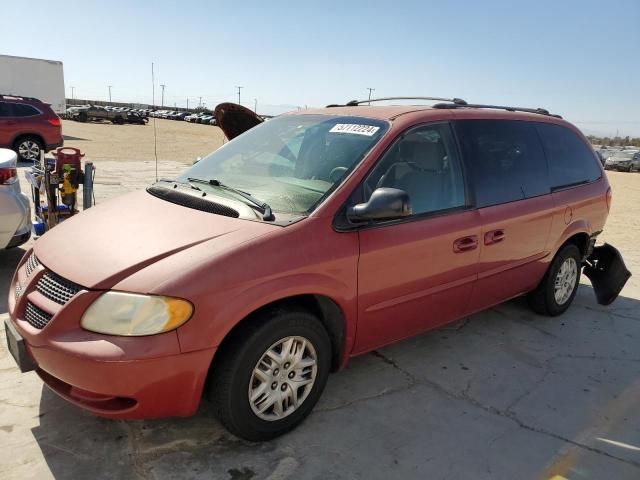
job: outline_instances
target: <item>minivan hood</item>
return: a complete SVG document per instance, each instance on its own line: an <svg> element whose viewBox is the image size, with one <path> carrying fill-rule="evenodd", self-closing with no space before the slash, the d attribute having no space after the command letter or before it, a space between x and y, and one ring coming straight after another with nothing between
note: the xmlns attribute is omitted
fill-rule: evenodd
<svg viewBox="0 0 640 480"><path fill-rule="evenodd" d="M215 254L217 241L242 243L281 227L253 221L221 216L174 204L153 196L145 191L138 191L118 197L81 213L63 222L48 232L34 244L34 252L44 266L61 276L84 287L94 289L107 289L139 270L166 257L204 242L211 242L211 255Z"/></svg>
<svg viewBox="0 0 640 480"><path fill-rule="evenodd" d="M238 104L232 103L222 103L217 105L214 111L214 116L216 120L217 126L221 128L229 141L248 130L263 122L263 119L249 109Z"/></svg>

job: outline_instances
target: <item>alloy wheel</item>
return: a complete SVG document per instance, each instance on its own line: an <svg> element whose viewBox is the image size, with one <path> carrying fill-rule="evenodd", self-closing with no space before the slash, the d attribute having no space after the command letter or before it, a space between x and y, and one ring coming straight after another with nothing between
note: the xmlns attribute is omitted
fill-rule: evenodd
<svg viewBox="0 0 640 480"><path fill-rule="evenodd" d="M277 341L266 350L254 368L249 384L248 393L250 405L254 413L262 420L271 421L280 420L290 415L298 409L306 399L313 388L317 373L317 353L312 343L306 338L299 336L290 336Z"/></svg>
<svg viewBox="0 0 640 480"><path fill-rule="evenodd" d="M21 158L34 161L38 159L40 155L40 147L36 141L30 140L25 140L19 144L18 148L18 152Z"/></svg>
<svg viewBox="0 0 640 480"><path fill-rule="evenodd" d="M573 257L568 257L562 264L556 276L554 286L554 297L558 305L563 305L568 301L572 294L576 284L578 276L578 269L576 261Z"/></svg>

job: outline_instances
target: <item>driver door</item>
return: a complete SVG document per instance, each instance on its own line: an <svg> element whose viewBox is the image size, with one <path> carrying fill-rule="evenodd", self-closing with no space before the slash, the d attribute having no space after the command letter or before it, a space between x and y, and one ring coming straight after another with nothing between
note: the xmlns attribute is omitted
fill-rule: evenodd
<svg viewBox="0 0 640 480"><path fill-rule="evenodd" d="M358 270L358 324L355 353L360 353L374 349L388 343L434 328L464 315L477 276L478 248L481 226L477 211L469 207L461 162L458 157L449 124L443 123L418 127L405 132L382 158L364 185L365 198L377 187L391 187L405 190L409 195L412 206L412 215L400 220L372 223L359 230L360 255Z"/></svg>

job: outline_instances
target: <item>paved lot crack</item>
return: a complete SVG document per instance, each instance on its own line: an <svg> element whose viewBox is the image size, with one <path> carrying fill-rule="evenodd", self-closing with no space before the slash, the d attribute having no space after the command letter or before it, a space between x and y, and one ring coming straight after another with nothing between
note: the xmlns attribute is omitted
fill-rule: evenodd
<svg viewBox="0 0 640 480"><path fill-rule="evenodd" d="M402 387L386 390L377 394L357 399L351 402L335 407L317 410L319 412L326 412L343 409L358 403L409 390L419 385L423 385L433 388L445 396L468 403L491 414L511 420L520 428L567 443L584 450L616 460L635 467L640 468L640 462L623 458L612 454L601 449L584 444L550 431L530 425L518 418L516 414L510 411L516 403L530 393L535 386L513 402L505 411L490 405L486 405L469 395L470 380L465 389L459 393L451 391L434 381L426 379L420 381L412 374L399 365L395 360L377 351L373 351L372 355L378 358L398 371L408 380L408 384ZM548 373L541 378L536 385L542 382Z"/></svg>

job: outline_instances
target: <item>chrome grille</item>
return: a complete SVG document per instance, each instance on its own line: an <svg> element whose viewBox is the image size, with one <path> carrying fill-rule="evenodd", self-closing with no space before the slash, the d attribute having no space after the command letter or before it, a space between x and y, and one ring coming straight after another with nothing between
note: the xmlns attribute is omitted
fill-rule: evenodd
<svg viewBox="0 0 640 480"><path fill-rule="evenodd" d="M36 306L32 303L28 302L26 306L25 313L25 318L28 323L37 329L41 329L45 327L51 319L53 315L48 313Z"/></svg>
<svg viewBox="0 0 640 480"><path fill-rule="evenodd" d="M14 293L15 299L19 299L18 298L22 293L22 286L18 283L16 283L15 287L15 291Z"/></svg>
<svg viewBox="0 0 640 480"><path fill-rule="evenodd" d="M30 276L37 266L40 264L37 258L34 253L32 253L27 260L25 266L27 276Z"/></svg>
<svg viewBox="0 0 640 480"><path fill-rule="evenodd" d="M80 291L81 287L66 279L52 272L48 271L37 281L36 290L46 297L61 305L65 304L76 294Z"/></svg>

